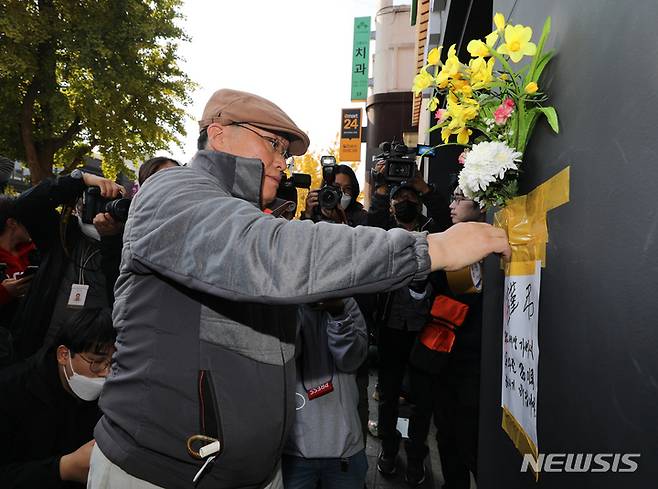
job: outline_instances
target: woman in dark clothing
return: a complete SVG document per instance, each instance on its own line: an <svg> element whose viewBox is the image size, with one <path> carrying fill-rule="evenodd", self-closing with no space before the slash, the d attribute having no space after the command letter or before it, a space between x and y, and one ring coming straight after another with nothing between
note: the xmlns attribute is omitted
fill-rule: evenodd
<svg viewBox="0 0 658 489"><path fill-rule="evenodd" d="M360 225L367 225L368 213L357 200L360 193L360 187L358 181L354 172L350 166L342 164L336 166L334 186L340 189L342 194L342 199L338 206L332 210L322 209L317 209L318 205L318 196L319 190L313 190L309 192L306 201L306 207L301 218L310 219L315 222L322 221L347 224L353 227Z"/></svg>

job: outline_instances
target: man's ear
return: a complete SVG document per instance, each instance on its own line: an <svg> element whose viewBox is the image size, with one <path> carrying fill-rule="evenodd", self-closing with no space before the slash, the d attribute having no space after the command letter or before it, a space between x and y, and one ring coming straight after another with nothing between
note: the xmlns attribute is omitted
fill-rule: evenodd
<svg viewBox="0 0 658 489"><path fill-rule="evenodd" d="M67 364L68 364L69 357L70 353L68 349L68 348L63 345L59 345L56 350L56 356L57 362L58 364L63 366Z"/></svg>
<svg viewBox="0 0 658 489"><path fill-rule="evenodd" d="M212 124L207 127L208 141L208 145L211 149L215 150L219 148L222 144L225 133L225 127L215 123Z"/></svg>

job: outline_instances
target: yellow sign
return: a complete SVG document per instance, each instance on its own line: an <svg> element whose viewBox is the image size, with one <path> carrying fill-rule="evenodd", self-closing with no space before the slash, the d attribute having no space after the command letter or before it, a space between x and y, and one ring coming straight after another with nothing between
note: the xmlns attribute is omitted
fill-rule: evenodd
<svg viewBox="0 0 658 489"><path fill-rule="evenodd" d="M362 108L350 108L348 109L342 109L341 126L341 132L339 157L339 161L346 162L360 161L361 157L361 126Z"/></svg>

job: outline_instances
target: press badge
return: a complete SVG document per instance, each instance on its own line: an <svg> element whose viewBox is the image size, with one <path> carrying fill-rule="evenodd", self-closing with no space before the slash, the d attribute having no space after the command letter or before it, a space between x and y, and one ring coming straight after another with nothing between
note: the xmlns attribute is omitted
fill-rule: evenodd
<svg viewBox="0 0 658 489"><path fill-rule="evenodd" d="M68 302L68 307L75 308L83 308L85 304L87 293L88 293L89 285L79 284L72 284L72 286Z"/></svg>
<svg viewBox="0 0 658 489"><path fill-rule="evenodd" d="M307 390L307 396L309 401L328 394L334 390L333 384L331 380L316 387Z"/></svg>

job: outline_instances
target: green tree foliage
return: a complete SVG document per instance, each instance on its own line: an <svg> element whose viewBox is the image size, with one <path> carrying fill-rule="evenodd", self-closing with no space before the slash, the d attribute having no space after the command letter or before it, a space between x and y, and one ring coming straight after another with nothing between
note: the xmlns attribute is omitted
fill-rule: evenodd
<svg viewBox="0 0 658 489"><path fill-rule="evenodd" d="M62 165L68 170L79 164L93 150L102 157L104 170L112 176L119 171L132 172L124 166L126 160L141 160L158 150L168 148L172 142L180 144L176 135L184 135L185 108L194 85L178 66L177 42L187 39L178 24L181 19L180 0L5 0L0 2L0 137L0 154L26 162L31 172L33 184L51 175L54 163Z"/></svg>

